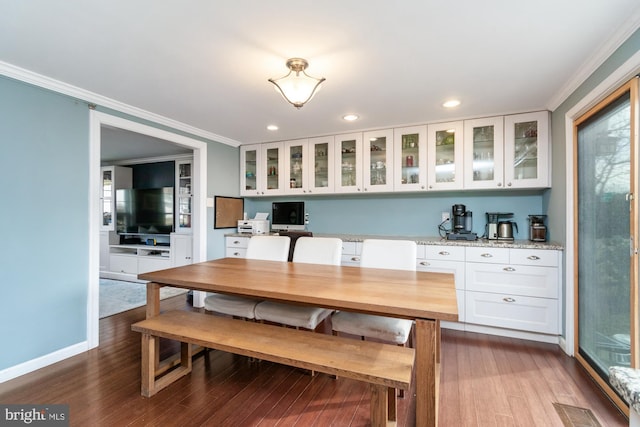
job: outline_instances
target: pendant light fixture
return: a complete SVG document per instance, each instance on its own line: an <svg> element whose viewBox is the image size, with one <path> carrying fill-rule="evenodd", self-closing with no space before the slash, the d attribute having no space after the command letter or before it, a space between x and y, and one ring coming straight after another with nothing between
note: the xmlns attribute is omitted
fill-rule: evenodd
<svg viewBox="0 0 640 427"><path fill-rule="evenodd" d="M325 78L315 78L306 74L305 70L308 66L308 62L304 59L300 58L291 58L287 60L286 65L290 70L288 74L278 79L268 79L268 81L274 84L276 89L285 99L288 102L299 109L307 102L311 99L320 88L321 83L325 81Z"/></svg>

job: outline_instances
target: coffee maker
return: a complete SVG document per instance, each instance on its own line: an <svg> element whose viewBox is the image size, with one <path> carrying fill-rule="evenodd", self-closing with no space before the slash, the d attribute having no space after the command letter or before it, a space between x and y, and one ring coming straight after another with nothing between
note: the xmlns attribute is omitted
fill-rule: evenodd
<svg viewBox="0 0 640 427"><path fill-rule="evenodd" d="M486 212L487 217L486 232L487 239L492 240L514 240L513 235L513 227L515 227L517 231L517 224L513 221L508 220L513 217L513 213L495 212Z"/></svg>
<svg viewBox="0 0 640 427"><path fill-rule="evenodd" d="M447 233L447 240L477 240L477 234L472 232L473 223L472 218L472 212L466 210L466 206L461 204L452 205L452 221L453 225L451 231Z"/></svg>
<svg viewBox="0 0 640 427"><path fill-rule="evenodd" d="M529 240L536 242L545 242L547 239L547 228L544 223L545 221L546 215L528 215L530 224L529 227Z"/></svg>

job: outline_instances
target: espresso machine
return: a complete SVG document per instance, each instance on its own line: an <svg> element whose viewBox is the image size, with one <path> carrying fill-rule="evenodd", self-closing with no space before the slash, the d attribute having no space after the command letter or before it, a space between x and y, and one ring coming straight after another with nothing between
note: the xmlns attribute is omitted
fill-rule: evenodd
<svg viewBox="0 0 640 427"><path fill-rule="evenodd" d="M447 234L447 240L477 240L477 234L472 232L473 222L472 212L466 210L466 206L461 204L452 205L452 229Z"/></svg>
<svg viewBox="0 0 640 427"><path fill-rule="evenodd" d="M492 240L503 240L510 241L514 240L513 233L514 226L516 231L518 230L516 222L509 220L513 217L513 213L493 212L486 212L487 217L486 232L487 239Z"/></svg>

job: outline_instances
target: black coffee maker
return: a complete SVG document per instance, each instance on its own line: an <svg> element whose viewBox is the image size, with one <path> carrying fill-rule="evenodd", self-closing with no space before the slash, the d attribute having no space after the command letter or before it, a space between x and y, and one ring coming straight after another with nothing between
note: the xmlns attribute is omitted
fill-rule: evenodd
<svg viewBox="0 0 640 427"><path fill-rule="evenodd" d="M466 206L461 204L456 204L452 206L452 229L447 235L448 240L477 240L477 234L472 232L473 223L472 222L472 212L466 210Z"/></svg>

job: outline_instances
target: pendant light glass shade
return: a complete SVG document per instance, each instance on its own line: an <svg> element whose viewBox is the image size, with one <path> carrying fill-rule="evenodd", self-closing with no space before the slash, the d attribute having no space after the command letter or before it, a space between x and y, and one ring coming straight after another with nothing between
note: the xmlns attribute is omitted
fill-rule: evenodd
<svg viewBox="0 0 640 427"><path fill-rule="evenodd" d="M285 63L290 70L288 74L278 79L269 79L267 80L275 85L275 90L279 92L285 99L288 102L299 109L314 96L316 92L320 89L321 83L325 81L325 78L315 78L308 75L304 71L308 66L308 62L300 58L291 58Z"/></svg>

